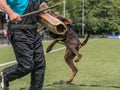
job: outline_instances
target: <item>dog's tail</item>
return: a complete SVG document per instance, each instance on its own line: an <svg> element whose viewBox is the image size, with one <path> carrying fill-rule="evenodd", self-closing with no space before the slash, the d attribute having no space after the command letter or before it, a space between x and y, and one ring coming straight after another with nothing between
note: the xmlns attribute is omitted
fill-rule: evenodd
<svg viewBox="0 0 120 90"><path fill-rule="evenodd" d="M82 46L85 46L89 39L92 32L92 24L89 25L90 27L89 26L90 30L89 30L87 35L85 39L79 46L80 49Z"/></svg>
<svg viewBox="0 0 120 90"><path fill-rule="evenodd" d="M90 32L88 32L88 34L86 38L81 44L81 46L87 45L86 44L88 41L90 37Z"/></svg>

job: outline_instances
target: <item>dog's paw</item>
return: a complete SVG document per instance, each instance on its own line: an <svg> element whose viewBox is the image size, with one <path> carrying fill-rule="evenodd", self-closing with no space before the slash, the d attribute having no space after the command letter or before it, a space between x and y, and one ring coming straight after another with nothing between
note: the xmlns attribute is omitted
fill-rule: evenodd
<svg viewBox="0 0 120 90"><path fill-rule="evenodd" d="M82 56L81 54L80 57L75 59L75 60L73 61L78 62L81 60Z"/></svg>
<svg viewBox="0 0 120 90"><path fill-rule="evenodd" d="M76 63L80 61L81 57L80 59L77 58L74 60Z"/></svg>
<svg viewBox="0 0 120 90"><path fill-rule="evenodd" d="M52 50L48 48L47 48L46 51L46 53L48 53Z"/></svg>
<svg viewBox="0 0 120 90"><path fill-rule="evenodd" d="M46 53L48 53L50 52L46 50Z"/></svg>
<svg viewBox="0 0 120 90"><path fill-rule="evenodd" d="M71 80L67 80L66 83L69 84L73 81Z"/></svg>
<svg viewBox="0 0 120 90"><path fill-rule="evenodd" d="M46 49L46 53L49 53L52 49L53 48L49 47Z"/></svg>
<svg viewBox="0 0 120 90"><path fill-rule="evenodd" d="M80 59L77 58L73 60L76 62L76 63L80 61L81 57Z"/></svg>

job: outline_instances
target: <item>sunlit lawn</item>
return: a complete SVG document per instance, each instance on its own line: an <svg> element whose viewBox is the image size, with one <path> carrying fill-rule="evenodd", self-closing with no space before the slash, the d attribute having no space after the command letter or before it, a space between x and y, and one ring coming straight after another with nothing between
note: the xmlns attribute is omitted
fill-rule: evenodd
<svg viewBox="0 0 120 90"><path fill-rule="evenodd" d="M46 65L47 65L46 69L44 85L43 90L120 90L120 39L90 39L86 46L83 47L79 52L83 54L83 57L80 62L76 63L75 64L79 71L76 76L73 82L69 85L62 81L66 81L69 78L71 74L71 70L67 65L64 60L64 55L65 49L51 53L45 54L46 58ZM30 76L28 74L26 77L16 80L10 83L10 90L28 90L30 79L29 81ZM15 60L14 54L11 47L6 47L0 47L0 64L4 63L10 61L8 62ZM45 42L43 43L44 47L44 51L49 43L50 42ZM61 48L59 47L64 47L64 45L57 44L55 48L53 49ZM7 66L9 65L0 67L0 70Z"/></svg>

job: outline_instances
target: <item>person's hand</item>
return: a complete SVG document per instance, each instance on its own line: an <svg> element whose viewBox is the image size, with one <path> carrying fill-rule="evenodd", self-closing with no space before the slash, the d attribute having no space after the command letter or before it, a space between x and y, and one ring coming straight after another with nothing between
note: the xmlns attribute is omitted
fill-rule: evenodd
<svg viewBox="0 0 120 90"><path fill-rule="evenodd" d="M10 19L10 21L14 22L19 21L21 21L22 20L20 16L21 15L15 14L17 13L13 13L9 15Z"/></svg>

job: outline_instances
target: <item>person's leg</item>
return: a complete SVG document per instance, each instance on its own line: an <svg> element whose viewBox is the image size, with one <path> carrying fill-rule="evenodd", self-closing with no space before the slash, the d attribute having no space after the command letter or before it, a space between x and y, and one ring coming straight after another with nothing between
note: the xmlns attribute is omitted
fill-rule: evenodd
<svg viewBox="0 0 120 90"><path fill-rule="evenodd" d="M18 63L12 66L6 68L2 70L2 71L4 78L7 82L12 81L16 79L24 76L32 71L34 66L33 53L34 52L33 47L33 43L34 41L32 33L30 31L26 30L28 31L22 30L15 30L17 31L12 32L14 31L11 31L12 34L10 36L11 43L13 47L17 61ZM30 35L29 35L30 33L32 34Z"/></svg>
<svg viewBox="0 0 120 90"><path fill-rule="evenodd" d="M35 54L34 52L35 56L34 59L35 57L35 66L33 72L31 74L31 85L29 90L42 90L43 85L44 81L45 66L46 66L45 62L44 51L43 53L43 48L40 36L37 32L35 40Z"/></svg>

